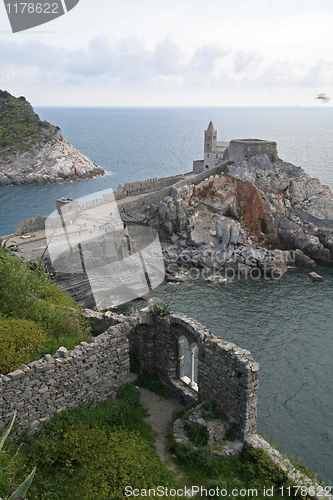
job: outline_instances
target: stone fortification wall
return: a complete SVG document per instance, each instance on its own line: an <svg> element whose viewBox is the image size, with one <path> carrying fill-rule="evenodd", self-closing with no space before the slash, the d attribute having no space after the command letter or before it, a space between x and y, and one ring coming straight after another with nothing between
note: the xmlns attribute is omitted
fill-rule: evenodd
<svg viewBox="0 0 333 500"><path fill-rule="evenodd" d="M249 158L255 155L267 154L272 163L278 159L277 146L276 142L269 141L256 139L243 139L241 140L231 140L229 147L226 154L227 159L234 161L235 163L240 162Z"/></svg>
<svg viewBox="0 0 333 500"><path fill-rule="evenodd" d="M136 181L125 183L124 186L119 185L115 193L115 199L118 200L126 197L127 196L133 196L151 192L165 188L174 184L178 181L183 178L183 174L178 174L178 175L161 178L155 178L142 181Z"/></svg>
<svg viewBox="0 0 333 500"><path fill-rule="evenodd" d="M123 212L128 213L142 210L142 208L158 203L164 198L170 195L172 187L182 187L183 185L190 184L194 182L198 182L206 177L213 169L202 172L197 175L189 177L190 174L179 175L155 180L153 180L154 186L153 192L149 192L146 194L135 200L128 201L124 200L120 207ZM39 230L44 230L46 217L39 217L27 219L21 221L15 233L16 236ZM103 195L103 198L88 201L81 205L80 206L81 209L87 209L113 201L107 195ZM125 189L120 185L114 194L116 201L125 198ZM150 186L149 181L143 182L139 181L135 183L127 183L134 186L136 184L148 187ZM133 194L142 194L140 191Z"/></svg>
<svg viewBox="0 0 333 500"><path fill-rule="evenodd" d="M215 401L229 417L234 426L236 437L244 442L256 429L258 378L259 365L253 359L250 352L239 348L234 344L216 337L206 328L196 321L188 318L182 314L172 314L168 317L159 317L147 312L136 316L131 319L133 327L129 334L130 348L140 360L141 369L158 374L162 382L179 398L184 398L188 400L204 400ZM191 350L196 348L198 352L198 366L197 383L187 385L184 375L184 338L188 341Z"/></svg>
<svg viewBox="0 0 333 500"><path fill-rule="evenodd" d="M24 234L27 233L39 230L43 230L45 229L45 225L46 217L45 217L37 216L39 217L21 220L17 229L15 232L15 236L19 236Z"/></svg>
<svg viewBox="0 0 333 500"><path fill-rule="evenodd" d="M193 163L193 171L195 174L200 173L204 170L204 160L194 160Z"/></svg>
<svg viewBox="0 0 333 500"><path fill-rule="evenodd" d="M156 190L158 190L171 185L175 183L182 178L182 175L174 175L176 176L171 176L163 178L156 178L143 181L138 181L126 183L124 185L124 189L130 195L140 194Z"/></svg>
<svg viewBox="0 0 333 500"><path fill-rule="evenodd" d="M199 182L207 177L207 176L214 175L218 168L221 170L221 167L214 167L198 174L194 175L191 173L181 176L180 180L170 186L163 188L156 192L143 195L136 199L122 203L119 207L120 211L124 213L138 212L142 211L149 206L157 204L161 201L167 196L176 197L176 190L184 186ZM226 165L232 162L224 162Z"/></svg>
<svg viewBox="0 0 333 500"><path fill-rule="evenodd" d="M16 423L16 432L11 433L13 437L25 430L32 432L39 430L45 422L49 421L55 414L84 402L92 401L101 402L109 398L115 397L117 389L129 381L129 361L128 352L127 325L124 323L111 328L106 332L96 337L91 344L83 342L72 351L68 351L62 347L52 356L48 354L42 359L31 363L5 376L0 374L0 426L2 427L11 420L15 409L17 410Z"/></svg>

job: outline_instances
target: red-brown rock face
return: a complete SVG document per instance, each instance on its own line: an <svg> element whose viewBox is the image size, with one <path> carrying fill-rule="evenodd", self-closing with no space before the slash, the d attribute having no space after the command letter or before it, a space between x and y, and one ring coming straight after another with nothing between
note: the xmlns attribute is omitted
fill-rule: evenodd
<svg viewBox="0 0 333 500"><path fill-rule="evenodd" d="M255 242L266 241L269 245L278 242L276 224L268 212L265 200L257 188L249 182L245 182L235 178L222 176L207 180L194 187L192 198L214 205L218 202L224 203L229 206L229 214L236 219L240 221L242 225Z"/></svg>

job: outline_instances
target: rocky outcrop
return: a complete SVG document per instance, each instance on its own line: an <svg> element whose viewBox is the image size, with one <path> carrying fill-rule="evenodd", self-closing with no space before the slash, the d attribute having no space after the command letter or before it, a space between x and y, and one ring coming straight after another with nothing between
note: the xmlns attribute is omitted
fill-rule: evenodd
<svg viewBox="0 0 333 500"><path fill-rule="evenodd" d="M16 156L11 156L4 159L0 159L0 186L39 184L46 184L84 179L105 174L104 170L97 166L70 144L62 137L61 132L54 127L54 135L50 134L52 138L44 142L40 142L24 153Z"/></svg>

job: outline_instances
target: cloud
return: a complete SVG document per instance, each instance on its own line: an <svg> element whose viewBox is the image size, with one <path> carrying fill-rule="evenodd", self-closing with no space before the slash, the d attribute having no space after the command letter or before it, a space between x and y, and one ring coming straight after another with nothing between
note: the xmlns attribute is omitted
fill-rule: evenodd
<svg viewBox="0 0 333 500"><path fill-rule="evenodd" d="M229 50L223 50L216 44L212 45L208 44L198 48L192 57L189 64L191 71L202 74L207 74L214 71L216 61L221 58L228 54Z"/></svg>
<svg viewBox="0 0 333 500"><path fill-rule="evenodd" d="M252 69L260 63L263 59L260 55L252 52L244 51L239 51L235 54L234 63L234 70L236 74L239 74Z"/></svg>
<svg viewBox="0 0 333 500"><path fill-rule="evenodd" d="M116 86L123 88L136 86L140 88L152 88L161 84L174 85L184 89L189 86L207 89L259 90L267 88L309 87L327 85L333 85L333 61L310 61L307 65L291 60L270 60L255 52L245 51L233 51L229 48L221 48L219 44L207 44L197 47L192 54L186 53L169 37L159 42L152 48L148 49L143 38L131 36L115 41L103 34L90 41L86 47L65 50L44 44L38 41L30 41L20 44L16 42L2 43L0 66L0 87L6 88L9 82L19 82L21 87L27 84L35 84L39 86L52 86L56 84L76 86L95 85L107 89Z"/></svg>

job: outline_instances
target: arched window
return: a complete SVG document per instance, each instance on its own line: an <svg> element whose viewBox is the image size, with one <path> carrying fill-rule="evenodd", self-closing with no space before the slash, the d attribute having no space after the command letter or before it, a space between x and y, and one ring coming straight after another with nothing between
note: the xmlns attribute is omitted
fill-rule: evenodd
<svg viewBox="0 0 333 500"><path fill-rule="evenodd" d="M197 391L198 389L197 380L198 382L198 367L197 344L193 343L190 346L188 341L185 336L181 336L178 340L178 359L177 374L179 378L193 389Z"/></svg>

